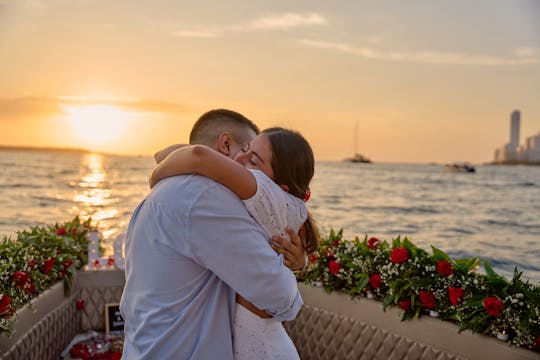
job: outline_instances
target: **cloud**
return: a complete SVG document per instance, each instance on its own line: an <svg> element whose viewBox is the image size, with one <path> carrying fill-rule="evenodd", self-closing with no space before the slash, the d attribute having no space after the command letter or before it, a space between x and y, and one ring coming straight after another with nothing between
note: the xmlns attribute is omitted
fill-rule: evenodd
<svg viewBox="0 0 540 360"><path fill-rule="evenodd" d="M506 57L486 55L475 55L464 53L443 52L433 51L405 52L394 52L382 51L373 47L361 47L352 45L345 43L333 42L310 39L303 39L299 42L305 46L315 48L340 52L349 54L368 59L409 62L440 64L463 65L502 66L503 65L520 65L540 63L540 58L538 50L534 48L520 48L516 49L512 52L512 56Z"/></svg>
<svg viewBox="0 0 540 360"><path fill-rule="evenodd" d="M0 98L0 120L5 121L12 120L63 115L66 107L73 106L106 105L118 107L128 111L147 113L154 113L170 115L176 115L189 112L189 108L183 104L178 103L147 99L105 99L70 96L62 96L58 97L30 97L8 98Z"/></svg>
<svg viewBox="0 0 540 360"><path fill-rule="evenodd" d="M172 34L177 37L190 38L209 39L222 37L223 33L221 31L203 30L183 30L179 31L176 31Z"/></svg>
<svg viewBox="0 0 540 360"><path fill-rule="evenodd" d="M316 26L324 26L328 24L327 20L323 15L316 13L308 13L304 14L294 13L285 13L281 14L277 14L261 17L250 22L246 29L265 30L271 30L278 29L283 30L292 28Z"/></svg>
<svg viewBox="0 0 540 360"><path fill-rule="evenodd" d="M177 29L172 31L173 36L185 38L212 39L224 37L226 33L239 32L267 31L284 30L317 26L326 26L329 22L323 15L314 12L308 13L296 13L286 12L288 13L272 14L262 16L247 22L235 25L216 27L204 27Z"/></svg>

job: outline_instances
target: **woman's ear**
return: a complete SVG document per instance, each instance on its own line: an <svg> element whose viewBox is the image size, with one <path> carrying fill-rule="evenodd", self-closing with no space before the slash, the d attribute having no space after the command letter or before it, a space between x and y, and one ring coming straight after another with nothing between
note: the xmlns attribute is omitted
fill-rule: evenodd
<svg viewBox="0 0 540 360"><path fill-rule="evenodd" d="M287 185L283 184L280 185L280 186L282 190L283 190L288 193L289 191L289 187Z"/></svg>
<svg viewBox="0 0 540 360"><path fill-rule="evenodd" d="M231 146L231 141L232 141L230 133L226 132L224 132L219 135L218 139L217 148L216 150L221 153L229 157L231 152L230 148Z"/></svg>

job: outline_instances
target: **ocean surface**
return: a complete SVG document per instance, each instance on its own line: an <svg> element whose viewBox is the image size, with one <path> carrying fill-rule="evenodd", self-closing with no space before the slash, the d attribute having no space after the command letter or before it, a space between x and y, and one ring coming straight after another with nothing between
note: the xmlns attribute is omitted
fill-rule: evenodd
<svg viewBox="0 0 540 360"><path fill-rule="evenodd" d="M443 165L407 164L355 164L343 162L318 162L314 179L311 186L312 196L308 204L323 233L344 228L344 238L367 235L389 240L398 235L406 236L419 247L429 251L432 244L456 258L478 256L491 262L497 272L510 279L515 266L524 272L524 278L540 283L540 167L479 165L475 174L445 172ZM31 226L71 220L77 214L85 218L93 217L109 244L120 233L125 231L132 212L148 191L148 177L154 164L150 157L131 157L95 154L75 151L56 151L0 149L0 236L15 237L17 231Z"/></svg>

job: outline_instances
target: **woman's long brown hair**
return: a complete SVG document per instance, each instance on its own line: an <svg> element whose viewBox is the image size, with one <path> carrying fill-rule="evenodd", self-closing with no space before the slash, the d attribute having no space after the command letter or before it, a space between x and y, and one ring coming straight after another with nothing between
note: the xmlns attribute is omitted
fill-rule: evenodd
<svg viewBox="0 0 540 360"><path fill-rule="evenodd" d="M273 172L275 182L280 185L286 185L289 189L290 194L304 200L309 190L309 184L314 174L314 156L311 147L307 141L299 132L279 127L274 127L263 131L267 136L270 142L272 150L272 158L271 165ZM315 251L318 245L320 236L316 225L309 211L307 221L303 225L303 248L309 253Z"/></svg>

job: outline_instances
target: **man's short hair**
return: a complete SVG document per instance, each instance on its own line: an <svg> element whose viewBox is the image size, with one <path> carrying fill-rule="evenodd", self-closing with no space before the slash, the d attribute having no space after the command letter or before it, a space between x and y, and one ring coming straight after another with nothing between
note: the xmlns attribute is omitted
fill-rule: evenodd
<svg viewBox="0 0 540 360"><path fill-rule="evenodd" d="M222 132L229 132L236 143L241 144L249 141L247 130L252 129L257 135L260 132L258 127L250 120L241 114L231 110L223 109L216 109L204 113L197 121L194 125L190 134L189 144L201 144L209 146L213 146Z"/></svg>

